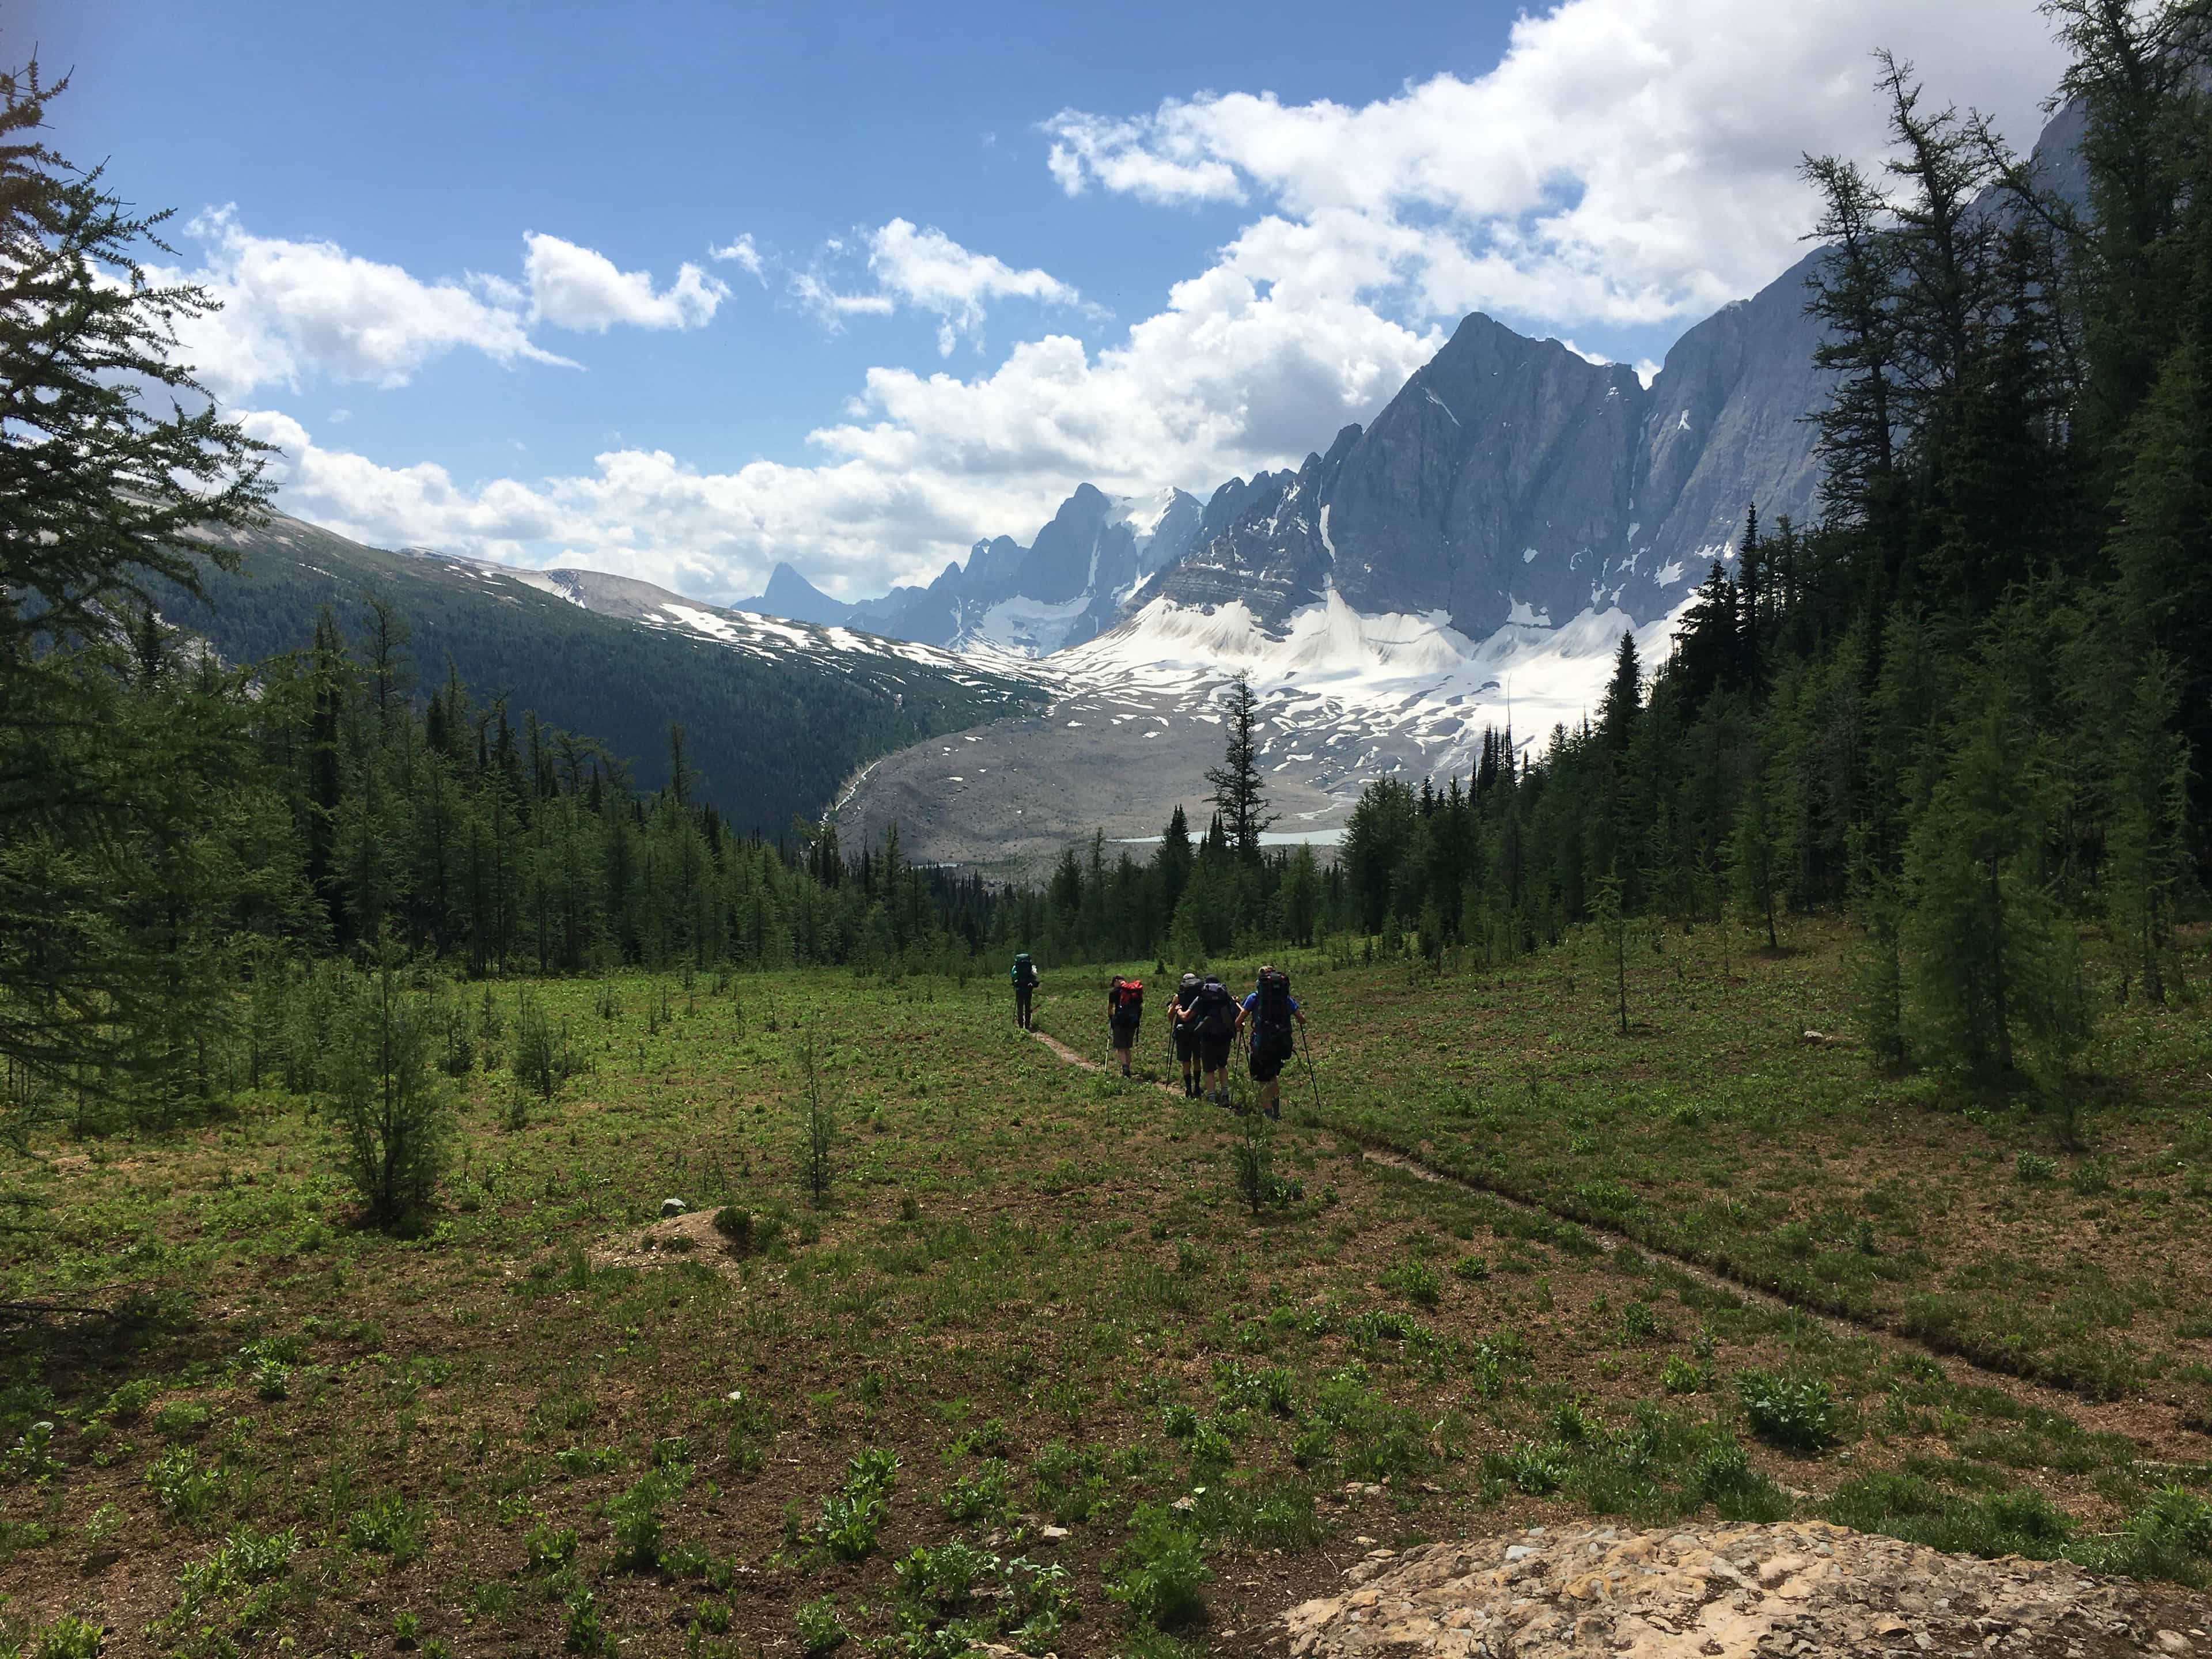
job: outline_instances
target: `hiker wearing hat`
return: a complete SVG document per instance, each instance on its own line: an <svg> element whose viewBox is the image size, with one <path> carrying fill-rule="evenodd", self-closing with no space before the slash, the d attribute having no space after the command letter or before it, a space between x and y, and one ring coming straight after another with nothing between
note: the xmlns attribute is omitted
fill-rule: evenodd
<svg viewBox="0 0 2212 1659"><path fill-rule="evenodd" d="M1176 996L1169 1008L1173 1052L1180 1064L1186 1097L1196 1098L1200 1093L1200 992L1202 982L1197 973L1185 972L1181 977Z"/></svg>
<svg viewBox="0 0 2212 1659"><path fill-rule="evenodd" d="M1029 952L1021 952L1014 957L1011 975L1014 993L1018 1028L1024 1030L1031 1030L1031 1005L1033 992L1042 979Z"/></svg>

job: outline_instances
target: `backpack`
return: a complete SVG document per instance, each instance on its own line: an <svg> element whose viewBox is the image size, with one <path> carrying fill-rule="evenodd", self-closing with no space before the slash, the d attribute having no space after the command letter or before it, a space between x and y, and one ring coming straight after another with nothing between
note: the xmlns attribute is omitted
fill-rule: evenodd
<svg viewBox="0 0 2212 1659"><path fill-rule="evenodd" d="M1209 976L1200 987L1198 996L1198 1026L1203 1035L1216 1039L1226 1038L1233 1033L1237 1005L1234 999L1218 977Z"/></svg>
<svg viewBox="0 0 2212 1659"><path fill-rule="evenodd" d="M1179 1034L1188 1035L1195 1029L1199 1017L1197 1004L1200 982L1196 974L1184 974L1178 986L1175 1010L1176 1015L1176 1028Z"/></svg>
<svg viewBox="0 0 2212 1659"><path fill-rule="evenodd" d="M1273 968L1263 969L1257 979L1254 1022L1253 1043L1255 1052L1287 1056L1294 1049L1295 1037L1292 1029L1289 978L1285 972Z"/></svg>
<svg viewBox="0 0 2212 1659"><path fill-rule="evenodd" d="M1018 988L1033 988L1039 981L1030 954L1025 952L1018 954L1014 959L1011 975L1012 983Z"/></svg>
<svg viewBox="0 0 2212 1659"><path fill-rule="evenodd" d="M1142 981L1117 976L1114 979L1109 994L1109 1019L1115 1025L1135 1025L1140 1018L1143 994Z"/></svg>

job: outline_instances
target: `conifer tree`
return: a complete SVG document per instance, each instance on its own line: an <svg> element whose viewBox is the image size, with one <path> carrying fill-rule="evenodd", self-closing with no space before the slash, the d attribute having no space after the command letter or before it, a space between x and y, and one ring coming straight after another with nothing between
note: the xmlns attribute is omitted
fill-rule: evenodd
<svg viewBox="0 0 2212 1659"><path fill-rule="evenodd" d="M1603 696L1599 720L1599 730L1607 750L1618 753L1626 750L1634 734L1637 717L1641 709L1642 680L1638 653L1632 631L1623 629L1616 651L1614 670Z"/></svg>
<svg viewBox="0 0 2212 1659"><path fill-rule="evenodd" d="M2048 898L2039 866L2042 762L2038 742L2012 686L1999 669L1981 669L1946 771L1913 830L1905 855L1907 979L1915 1006L1931 1046L1967 1067L2003 1073L2015 1069L2024 1043L2053 1064L2063 1065L2085 1036L2086 1012L2079 1002L2074 939Z"/></svg>
<svg viewBox="0 0 2212 1659"><path fill-rule="evenodd" d="M218 870L244 878L240 789L256 773L243 677L161 672L161 654L134 652L129 624L150 617L157 585L197 592L200 559L235 562L219 539L187 542L185 531L252 525L268 500L262 445L222 416L173 353L175 326L215 308L203 289L154 283L140 262L166 215L135 216L107 186L103 168L75 168L41 139L49 107L68 84L45 82L35 62L0 80L0 1060L100 1090L173 1070L185 999L204 993L200 1012L216 1019L222 1005L196 942L231 896L210 886Z"/></svg>
<svg viewBox="0 0 2212 1659"><path fill-rule="evenodd" d="M1239 672L1226 693L1224 759L1222 766L1207 770L1205 778L1214 792L1206 798L1217 807L1231 844L1240 856L1249 861L1259 859L1261 834L1277 820L1269 812L1258 763L1255 734L1257 698L1246 673Z"/></svg>

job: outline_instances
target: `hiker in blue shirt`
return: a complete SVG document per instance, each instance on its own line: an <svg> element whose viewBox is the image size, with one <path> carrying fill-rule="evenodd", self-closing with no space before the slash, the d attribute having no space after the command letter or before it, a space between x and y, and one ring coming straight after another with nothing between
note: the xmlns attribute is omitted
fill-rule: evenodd
<svg viewBox="0 0 2212 1659"><path fill-rule="evenodd" d="M1288 975L1271 965L1260 968L1255 990L1243 1000L1237 1019L1239 1030L1250 1024L1249 1060L1251 1077L1260 1087L1260 1105L1270 1118L1279 1118L1279 1073L1295 1053L1296 1036L1291 1023L1303 1029L1305 1022L1298 1004L1291 997Z"/></svg>

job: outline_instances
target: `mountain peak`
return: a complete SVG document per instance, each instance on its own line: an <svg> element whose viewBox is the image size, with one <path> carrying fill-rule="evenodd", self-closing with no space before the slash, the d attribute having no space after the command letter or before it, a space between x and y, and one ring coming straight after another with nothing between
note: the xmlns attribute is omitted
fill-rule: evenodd
<svg viewBox="0 0 2212 1659"><path fill-rule="evenodd" d="M732 608L777 617L787 620L824 625L839 625L849 620L854 606L823 593L787 562L776 563L761 595L739 601Z"/></svg>

